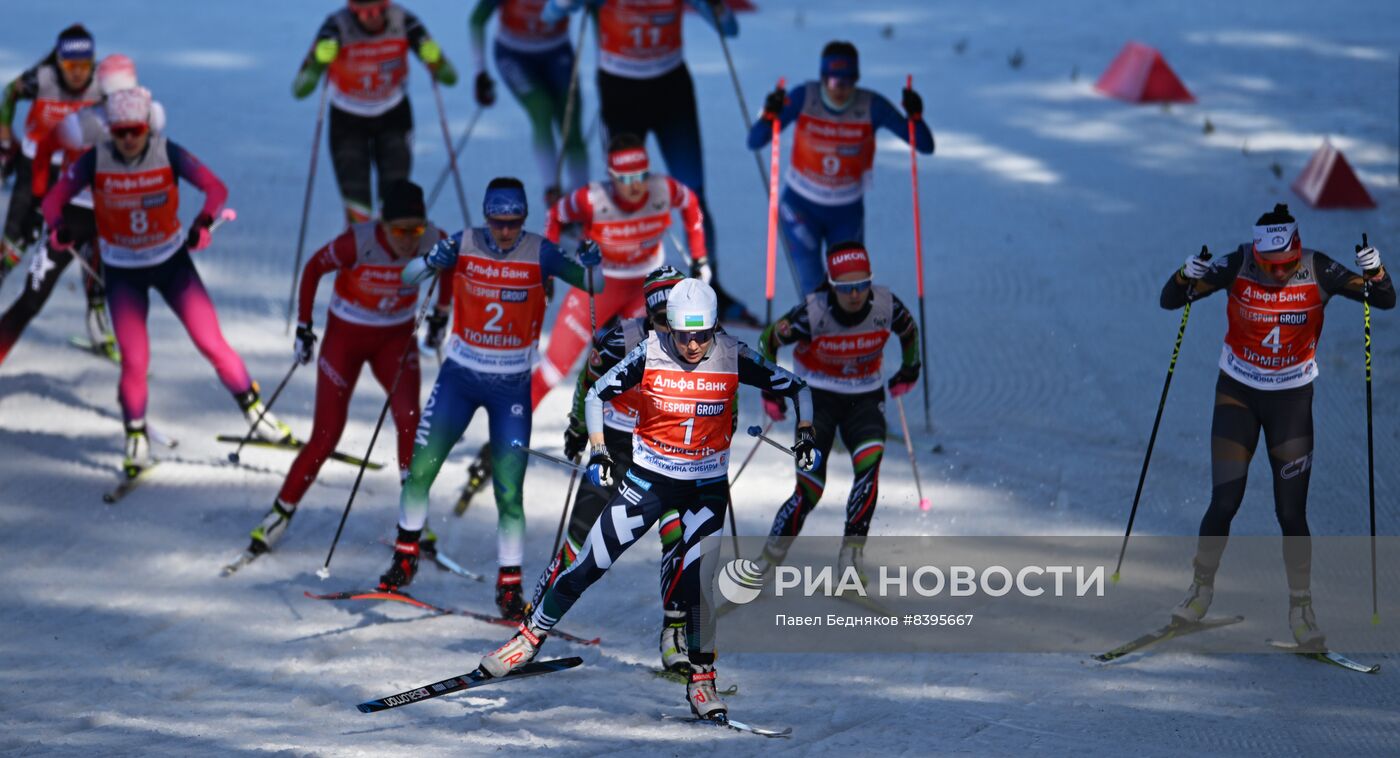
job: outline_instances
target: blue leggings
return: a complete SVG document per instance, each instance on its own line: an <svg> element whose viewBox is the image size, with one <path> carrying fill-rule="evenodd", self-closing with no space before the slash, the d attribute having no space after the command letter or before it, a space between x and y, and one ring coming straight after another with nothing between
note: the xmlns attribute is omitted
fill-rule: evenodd
<svg viewBox="0 0 1400 758"><path fill-rule="evenodd" d="M533 150L544 188L553 184L557 158L555 143L555 129L562 131L574 58L572 47L566 41L551 49L532 53L516 51L497 42L493 49L496 68L510 90L525 110L531 122ZM569 185L560 189L566 192L588 183L588 160L581 127L582 97L581 89L575 93L574 107L570 115L569 135L564 145Z"/></svg>
<svg viewBox="0 0 1400 758"><path fill-rule="evenodd" d="M492 477L498 513L498 557L501 567L522 565L525 522L523 503L523 483L527 455L511 443L517 439L522 445L529 445L532 425L529 372L505 375L476 372L449 360L444 363L421 415L415 435L413 459L401 493L399 527L411 531L421 530L426 522L430 489L449 452L465 431L477 410L484 407L487 412L493 465Z"/></svg>
<svg viewBox="0 0 1400 758"><path fill-rule="evenodd" d="M838 243L851 241L864 242L864 210L863 199L846 205L832 206L817 204L799 195L789 188L784 188L780 201L780 230L785 240L804 295L816 289L826 278L824 250Z"/></svg>

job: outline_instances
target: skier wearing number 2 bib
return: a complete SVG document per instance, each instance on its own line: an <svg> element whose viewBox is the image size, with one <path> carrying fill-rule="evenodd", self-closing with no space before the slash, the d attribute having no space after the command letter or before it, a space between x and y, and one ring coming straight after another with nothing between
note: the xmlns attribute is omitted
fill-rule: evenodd
<svg viewBox="0 0 1400 758"><path fill-rule="evenodd" d="M429 491L445 459L480 407L487 411L494 468L494 491L498 512L498 560L497 603L504 617L521 618L524 608L521 581L524 534L523 485L527 455L513 443L528 446L531 432L530 375L545 312L544 282L554 276L577 288L585 288L588 275L583 267L565 257L558 247L540 235L522 231L528 208L524 186L515 178L496 178L489 183L482 203L486 227L464 230L437 244L426 256L410 262L403 270L403 282L415 285L439 271L439 286L452 288L453 305L452 332L444 351L446 358L420 416L410 468L401 493L398 535L392 564L380 579L380 589L395 590L409 584L417 571L421 534L427 518ZM594 244L580 247L579 261L585 266L596 266L602 259Z"/></svg>

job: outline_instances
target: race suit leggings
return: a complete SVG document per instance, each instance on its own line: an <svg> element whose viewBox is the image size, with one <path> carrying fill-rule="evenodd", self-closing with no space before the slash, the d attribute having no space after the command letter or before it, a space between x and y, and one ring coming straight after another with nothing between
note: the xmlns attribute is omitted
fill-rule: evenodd
<svg viewBox="0 0 1400 758"><path fill-rule="evenodd" d="M782 193L779 211L780 230L785 240L802 289L801 295L809 294L827 279L824 251L841 242L864 242L864 200L837 206L821 205L799 195L786 187Z"/></svg>
<svg viewBox="0 0 1400 758"><path fill-rule="evenodd" d="M526 112L530 120L533 151L544 189L554 184L557 158L555 132L562 132L575 52L566 40L557 46L540 52L525 52L514 50L497 42L492 49L497 69L507 86ZM588 183L588 160L581 127L582 96L581 87L576 93L564 148L569 186L561 189L566 192Z"/></svg>
<svg viewBox="0 0 1400 758"><path fill-rule="evenodd" d="M331 106L329 130L330 155L349 224L370 219L374 215L371 193L371 163L377 171L378 194L382 203L385 188L394 181L409 179L412 167L413 117L409 100L406 96L398 105L377 116L358 116Z"/></svg>
<svg viewBox="0 0 1400 758"><path fill-rule="evenodd" d="M94 215L92 209L69 204L63 208L64 226L75 241L69 251L52 251L46 248L32 259L25 277L24 286L18 298L0 318L0 364L3 362L27 326L43 307L57 283L75 255L84 255L87 262L93 260L90 254L96 233ZM84 282L90 298L102 298L100 285L84 272Z"/></svg>

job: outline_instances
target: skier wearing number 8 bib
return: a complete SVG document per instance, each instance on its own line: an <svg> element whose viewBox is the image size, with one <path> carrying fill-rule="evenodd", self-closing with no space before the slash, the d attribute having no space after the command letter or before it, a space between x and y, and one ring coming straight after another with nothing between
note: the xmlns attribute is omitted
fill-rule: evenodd
<svg viewBox="0 0 1400 758"><path fill-rule="evenodd" d="M437 244L427 255L404 266L403 282L414 285L439 272L439 286L452 288L453 305L452 332L444 351L446 358L420 416L410 468L401 492L398 538L392 564L379 580L381 589L394 590L409 584L417 571L420 538L427 516L430 488L453 445L460 439L478 408L486 408L494 467L494 491L498 512L498 561L497 603L506 618L521 618L524 610L521 580L524 534L523 485L527 455L513 443L528 447L531 433L530 374L545 311L544 282L554 276L579 289L586 286L587 272L545 238L522 230L528 209L524 185L515 178L496 178L489 183L482 203L486 227L464 230ZM601 257L594 245L580 247L579 260L585 266L597 266Z"/></svg>
<svg viewBox="0 0 1400 758"><path fill-rule="evenodd" d="M864 241L864 194L870 183L875 151L875 129L883 128L908 141L910 120L915 126L915 149L924 154L934 153L934 136L922 117L923 99L912 89L903 90L904 115L880 94L855 86L859 78L858 51L851 42L832 41L822 50L819 81L810 81L788 92L778 88L767 96L761 118L755 122L748 136L747 148L755 151L771 142L775 118L783 128L796 121L791 160L780 204L780 228L800 281L802 295L812 292L824 282L823 248L843 241Z"/></svg>
<svg viewBox="0 0 1400 758"><path fill-rule="evenodd" d="M150 133L151 94L141 86L114 92L106 101L110 136L78 159L44 200L43 212L50 229L49 247L63 251L75 242L64 222L62 208L84 188L91 187L109 311L122 357L119 397L127 435L124 471L131 478L151 464L145 421L148 391L147 374L150 356L147 328L150 289L156 289L181 321L200 352L208 359L260 437L274 442L291 436L290 430L270 413L264 413L257 389L239 355L225 342L214 307L189 253L202 250L211 243L210 228L228 196L226 186L196 157L162 135ZM191 182L205 194L204 204L187 231L179 220L179 178Z"/></svg>
<svg viewBox="0 0 1400 758"><path fill-rule="evenodd" d="M686 621L690 675L688 699L693 712L700 718L722 718L727 709L716 693L713 630L705 628L713 616L699 594L709 578L701 576L701 540L721 531L728 495L728 470L735 396L742 383L795 400L798 419L794 457L808 470L816 464L812 422L802 414L811 408L810 394L803 380L770 362L732 336L717 331L717 298L712 287L697 279L685 279L672 288L666 305L670 333L653 333L597 381L586 397L585 412L591 450L587 476L596 485L609 486L616 478L618 489L593 525L577 558L556 580L515 637L480 661L483 672L498 677L533 659L546 636L587 589L669 509L679 510L684 528L678 589L690 608ZM633 464L624 472L615 472L604 434L604 403L636 387L638 416L633 437Z"/></svg>
<svg viewBox="0 0 1400 758"><path fill-rule="evenodd" d="M1335 294L1388 310L1397 304L1393 283L1372 246L1355 253L1360 276L1324 254L1302 247L1297 223L1281 203L1256 221L1253 241L1210 263L1193 255L1164 285L1160 300L1162 308L1175 309L1218 290L1228 290L1228 329L1220 358L1211 434L1212 496L1200 525L1193 582L1184 601L1173 610L1173 619L1192 623L1204 617L1213 599L1213 583L1227 542L1231 521L1242 503L1249 466L1262 429L1272 471L1276 515L1285 538L1283 555L1290 594L1289 625L1299 645L1321 648L1325 638L1315 619L1310 590L1311 549L1306 504L1313 457L1312 384L1319 371L1315 357L1326 304Z"/></svg>

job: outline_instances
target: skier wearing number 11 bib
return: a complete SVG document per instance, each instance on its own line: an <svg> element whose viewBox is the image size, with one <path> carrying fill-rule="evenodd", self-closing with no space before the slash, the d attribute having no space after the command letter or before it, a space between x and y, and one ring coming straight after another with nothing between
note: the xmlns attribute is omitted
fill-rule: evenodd
<svg viewBox="0 0 1400 758"><path fill-rule="evenodd" d="M583 266L595 266L602 260L595 244L581 245L578 264L569 259L548 239L523 230L528 208L524 185L515 178L496 178L488 184L482 204L487 226L464 230L437 244L428 254L405 265L402 281L414 285L439 272L439 286L452 288L453 307L452 332L444 351L446 359L419 418L411 466L401 492L398 535L392 565L381 577L379 588L393 591L412 582L417 569L420 538L427 516L430 488L453 445L459 440L478 409L486 408L494 466L494 491L498 512L498 559L497 604L506 618L522 618L524 609L521 581L524 534L523 485L527 456L520 447L529 446L531 430L530 370L535 358L545 310L544 282L554 276L579 289L587 286L588 273Z"/></svg>

